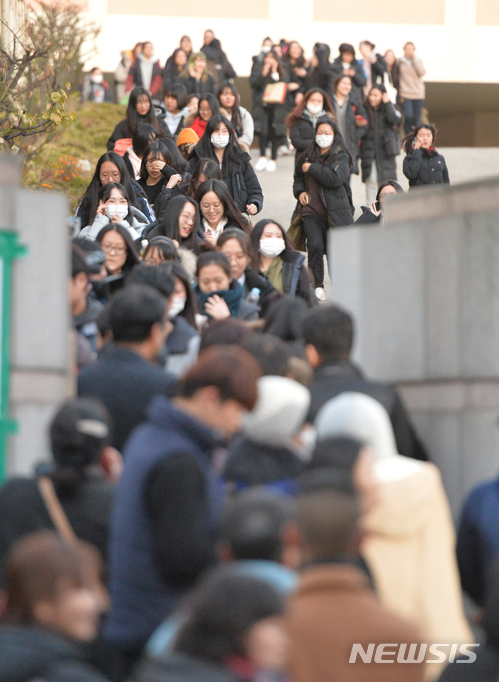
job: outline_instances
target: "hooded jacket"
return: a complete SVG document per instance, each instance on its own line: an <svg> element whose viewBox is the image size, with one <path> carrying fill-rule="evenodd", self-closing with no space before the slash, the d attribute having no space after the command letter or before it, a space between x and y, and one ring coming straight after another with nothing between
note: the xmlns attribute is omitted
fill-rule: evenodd
<svg viewBox="0 0 499 682"><path fill-rule="evenodd" d="M153 97L157 96L161 91L163 80L163 71L157 58L153 56L148 60L140 53L138 58L134 61L130 69L125 88L126 92L130 92L134 87L141 86L147 88Z"/></svg>
<svg viewBox="0 0 499 682"><path fill-rule="evenodd" d="M214 38L209 45L202 45L201 50L205 55L207 60L212 62L216 69L220 82L237 78L237 75L233 67L229 61L225 53L222 49L220 39Z"/></svg>
<svg viewBox="0 0 499 682"><path fill-rule="evenodd" d="M45 682L110 682L107 678L88 664L83 648L80 644L52 631L36 627L11 625L0 625L0 682L33 682L37 680Z"/></svg>
<svg viewBox="0 0 499 682"><path fill-rule="evenodd" d="M268 108L273 108L273 119L272 126L274 134L279 137L287 134L287 128L285 122L285 118L294 106L294 101L290 92L287 92L285 102L281 104L268 104L263 102L263 96L266 86L275 82L268 73L265 77L262 74L263 63L259 61L254 61L250 77L250 83L253 94L253 100L252 115L254 122L254 133L259 134L264 130L267 124L267 115L265 110ZM280 82L289 82L289 76L285 70L282 78L279 79Z"/></svg>

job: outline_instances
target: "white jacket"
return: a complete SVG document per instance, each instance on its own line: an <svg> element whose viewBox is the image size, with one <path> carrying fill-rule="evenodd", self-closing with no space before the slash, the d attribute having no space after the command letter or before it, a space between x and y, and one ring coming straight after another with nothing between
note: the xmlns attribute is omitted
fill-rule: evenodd
<svg viewBox="0 0 499 682"><path fill-rule="evenodd" d="M149 224L145 215L135 207L131 206L130 210L132 214L132 225L125 220L118 223L128 230L133 240L139 239L144 228ZM107 215L97 214L94 222L90 225L82 229L78 236L81 237L86 237L95 240L101 229L109 224L110 221Z"/></svg>

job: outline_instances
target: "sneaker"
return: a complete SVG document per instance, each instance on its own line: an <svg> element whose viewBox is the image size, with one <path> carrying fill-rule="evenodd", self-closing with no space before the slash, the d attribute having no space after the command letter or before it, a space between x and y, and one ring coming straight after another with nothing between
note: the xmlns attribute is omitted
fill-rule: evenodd
<svg viewBox="0 0 499 682"><path fill-rule="evenodd" d="M255 166L255 170L257 171L261 171L265 170L268 166L268 162L267 157L263 156L261 156L257 162Z"/></svg>
<svg viewBox="0 0 499 682"><path fill-rule="evenodd" d="M266 171L270 172L274 172L276 169L276 162L273 160L268 160L267 164L266 165Z"/></svg>
<svg viewBox="0 0 499 682"><path fill-rule="evenodd" d="M315 294L318 300L322 302L326 301L326 298L324 290L322 287L319 287L315 289Z"/></svg>
<svg viewBox="0 0 499 682"><path fill-rule="evenodd" d="M285 156L289 155L293 153L294 149L291 145L281 145L278 149L278 155L281 156Z"/></svg>

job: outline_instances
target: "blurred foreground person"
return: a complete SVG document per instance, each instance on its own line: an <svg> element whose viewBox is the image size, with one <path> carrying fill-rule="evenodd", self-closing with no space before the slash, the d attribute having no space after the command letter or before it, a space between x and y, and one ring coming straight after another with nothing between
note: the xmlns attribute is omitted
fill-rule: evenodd
<svg viewBox="0 0 499 682"><path fill-rule="evenodd" d="M102 565L97 551L88 544L78 541L74 544L67 544L50 531L43 531L28 536L18 543L10 555L7 568L6 594L7 604L0 626L0 682L7 682L106 682L107 678L87 663L86 646L96 638L100 617L107 605L106 594L101 581Z"/></svg>
<svg viewBox="0 0 499 682"><path fill-rule="evenodd" d="M111 422L109 414L101 403L88 399L75 399L64 402L50 424L49 435L54 464L41 466L35 476L28 478L11 478L0 489L0 563L3 570L7 555L15 543L26 535L42 529L61 530L54 515L54 507L60 507L72 532L80 539L95 545L105 558L107 553L108 531L114 492L114 483L121 473L122 463L120 454L110 446L111 434Z"/></svg>
<svg viewBox="0 0 499 682"><path fill-rule="evenodd" d="M366 649L368 644L391 643L392 651L400 643L411 643L417 646L421 643L421 637L416 628L381 606L369 585L367 575L355 565L358 558L359 534L359 513L355 496L346 490L336 490L329 486L328 478L320 471L314 471L303 479L297 503L296 518L299 541L303 555L303 570L297 589L288 602L286 625L290 640L288 669L293 682L408 682L424 680L424 663L415 663L384 665L363 662L358 655L355 662L349 663L353 645L359 643Z"/></svg>
<svg viewBox="0 0 499 682"><path fill-rule="evenodd" d="M386 408L391 420L399 454L417 459L428 460L428 454L418 438L410 422L400 397L396 390L391 385L370 381L365 378L360 370L350 359L354 338L354 321L348 312L334 305L324 305L308 312L303 321L303 331L307 360L315 370L314 379L309 388L312 396L312 402L309 418L312 423L320 408L330 399L345 391L354 391L367 394L379 401Z"/></svg>
<svg viewBox="0 0 499 682"><path fill-rule="evenodd" d="M174 651L145 661L134 678L136 682L232 682L285 681L283 675L288 639L280 620L284 607L283 598L269 583L246 575L240 575L233 569L223 568L215 571L203 580L193 595L187 617L180 630L174 646Z"/></svg>
<svg viewBox="0 0 499 682"><path fill-rule="evenodd" d="M222 439L229 439L240 429L243 410L252 410L257 400L257 380L261 373L257 363L244 349L225 347L206 350L178 384L172 401L158 395L148 410L148 420L134 432L125 451L125 469L118 488L112 524L110 581L112 611L105 628L105 636L125 657L124 664L129 670L138 659L151 634L177 604L179 598L191 588L204 570L216 562L215 531L223 500L222 484L211 468L213 452Z"/></svg>
<svg viewBox="0 0 499 682"><path fill-rule="evenodd" d="M373 460L372 474L377 485L377 504L364 516L362 525L366 534L362 547L362 553L372 573L381 602L392 611L418 625L428 646L440 642L463 644L474 642L464 613L455 552L455 534L449 505L439 471L434 464L404 457L397 453L393 432L386 409L375 399L362 393L346 392L327 402L318 414L315 423L318 438L345 437L354 439L371 449ZM429 674L438 674L439 665L433 662L429 667Z"/></svg>

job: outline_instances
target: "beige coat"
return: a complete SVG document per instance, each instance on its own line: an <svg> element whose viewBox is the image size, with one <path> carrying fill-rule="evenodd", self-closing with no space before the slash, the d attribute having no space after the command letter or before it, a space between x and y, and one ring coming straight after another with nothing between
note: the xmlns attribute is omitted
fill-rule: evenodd
<svg viewBox="0 0 499 682"><path fill-rule="evenodd" d="M404 56L397 61L399 72L399 97L412 100L425 98L425 86L422 78L425 74L426 70L421 59L415 55L411 65Z"/></svg>

